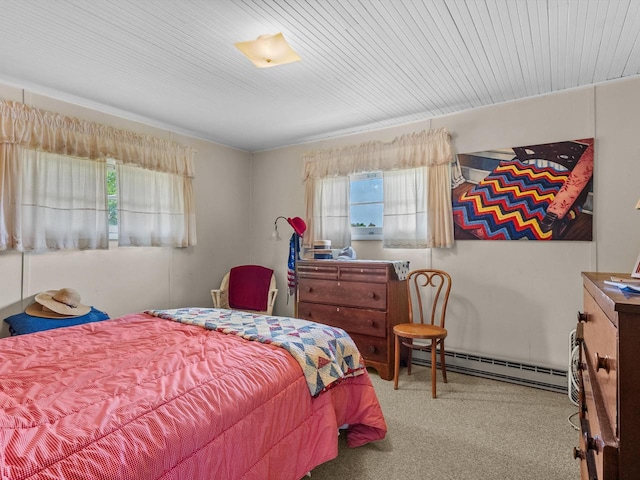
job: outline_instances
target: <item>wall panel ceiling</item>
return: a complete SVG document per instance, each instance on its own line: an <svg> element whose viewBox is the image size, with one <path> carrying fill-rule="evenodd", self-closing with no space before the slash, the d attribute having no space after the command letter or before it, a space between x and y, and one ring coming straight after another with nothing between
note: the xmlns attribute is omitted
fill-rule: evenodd
<svg viewBox="0 0 640 480"><path fill-rule="evenodd" d="M482 106L640 74L640 0L250 0L135 0L52 0L44 1L0 0L0 82L136 119L237 148L254 151L401 124ZM232 44L270 33L282 32L303 61L266 69L255 68Z"/></svg>

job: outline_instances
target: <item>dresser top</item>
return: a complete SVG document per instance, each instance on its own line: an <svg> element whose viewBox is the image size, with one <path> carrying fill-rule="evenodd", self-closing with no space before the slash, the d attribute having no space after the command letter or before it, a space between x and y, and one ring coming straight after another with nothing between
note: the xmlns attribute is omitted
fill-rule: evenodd
<svg viewBox="0 0 640 480"><path fill-rule="evenodd" d="M640 313L640 293L626 292L616 286L605 284L604 280L610 280L614 277L621 278L630 278L630 274L620 273L596 272L581 272L585 282L588 282L597 288L608 300L612 305L613 310L619 312Z"/></svg>
<svg viewBox="0 0 640 480"><path fill-rule="evenodd" d="M311 263L336 264L344 265L355 264L355 265L362 264L383 264L404 263L408 263L408 261L402 260L378 260L356 259L352 260L322 259L302 259L298 262Z"/></svg>
<svg viewBox="0 0 640 480"><path fill-rule="evenodd" d="M357 268L366 266L371 267L389 266L393 267L396 275L399 280L405 280L409 271L409 261L395 260L341 260L319 259L309 259L305 260L299 260L297 265L333 266L341 268L346 268L355 267Z"/></svg>

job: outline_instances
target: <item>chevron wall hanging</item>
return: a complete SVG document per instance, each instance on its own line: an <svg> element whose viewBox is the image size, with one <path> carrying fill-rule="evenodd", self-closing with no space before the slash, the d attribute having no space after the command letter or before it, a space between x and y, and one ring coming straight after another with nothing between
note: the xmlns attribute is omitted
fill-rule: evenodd
<svg viewBox="0 0 640 480"><path fill-rule="evenodd" d="M499 149L458 155L462 176L453 191L453 210L456 240L574 240L591 241L593 220L593 188L594 138Z"/></svg>

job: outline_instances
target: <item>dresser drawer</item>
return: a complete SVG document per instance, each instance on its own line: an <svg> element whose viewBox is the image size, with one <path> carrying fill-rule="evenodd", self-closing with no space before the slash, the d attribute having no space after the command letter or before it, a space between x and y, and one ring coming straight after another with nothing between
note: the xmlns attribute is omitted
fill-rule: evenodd
<svg viewBox="0 0 640 480"><path fill-rule="evenodd" d="M618 445L613 430L615 424L611 424L598 383L592 381L594 370L587 360L586 370L583 370L582 381L583 395L582 399L586 408L584 414L584 420L581 425L582 433L580 441L580 448L585 453L586 467L589 474L588 479L593 478L593 466L597 474L597 480L618 480ZM586 361L589 353L586 349L583 353Z"/></svg>
<svg viewBox="0 0 640 480"><path fill-rule="evenodd" d="M365 361L385 363L388 362L388 353L387 340L383 338L354 334L350 334Z"/></svg>
<svg viewBox="0 0 640 480"><path fill-rule="evenodd" d="M338 278L338 266L334 264L328 264L319 261L305 264L299 263L297 267L297 272L300 279L304 278L325 279L332 279L334 280Z"/></svg>
<svg viewBox="0 0 640 480"><path fill-rule="evenodd" d="M363 282L387 283L389 279L389 270L387 266L368 266L347 265L343 266L340 266L339 273L339 279L342 280L358 281Z"/></svg>
<svg viewBox="0 0 640 480"><path fill-rule="evenodd" d="M584 294L584 307L587 318L583 326L583 345L585 346L583 354L583 361L589 364L589 371L592 375L591 381L597 384L602 397L607 416L615 434L617 434L617 337L618 331L593 298L585 289Z"/></svg>
<svg viewBox="0 0 640 480"><path fill-rule="evenodd" d="M380 283L387 283L390 279L390 268L388 264L368 264L344 262L332 262L315 261L313 262L300 262L297 267L299 278L311 278L315 279L340 280Z"/></svg>
<svg viewBox="0 0 640 480"><path fill-rule="evenodd" d="M382 283L370 283L301 278L299 281L299 298L300 302L324 303L342 306L360 307L370 309L386 310L387 304L387 285Z"/></svg>
<svg viewBox="0 0 640 480"><path fill-rule="evenodd" d="M299 302L298 313L300 318L329 325L335 327L341 328L349 333L355 333L378 337L385 338L387 334L386 313L382 311L344 307L339 307L330 305Z"/></svg>
<svg viewBox="0 0 640 480"><path fill-rule="evenodd" d="M577 457L574 449L574 458L580 458L580 465L581 479L594 480L598 478L595 460L595 450L587 448L587 438L593 438L589 422L589 415L587 408L585 390L584 369L578 369L579 383L579 394L580 416L580 433L578 450L581 454ZM588 387L589 395L592 395L590 384Z"/></svg>

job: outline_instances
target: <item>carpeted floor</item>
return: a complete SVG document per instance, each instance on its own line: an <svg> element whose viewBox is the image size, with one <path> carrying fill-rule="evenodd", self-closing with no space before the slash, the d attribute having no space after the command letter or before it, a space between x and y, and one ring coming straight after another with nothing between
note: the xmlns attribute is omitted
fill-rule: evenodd
<svg viewBox="0 0 640 480"><path fill-rule="evenodd" d="M410 377L403 368L398 391L393 391L393 382L381 380L373 370L370 374L387 421L388 431L386 439L354 449L349 449L341 435L338 458L319 466L311 472L311 480L340 479L392 480L399 479L442 480L483 479L510 480L579 480L579 462L572 457L572 447L578 444L579 433L570 425L568 418L578 410L565 395L533 388L448 372L448 383L444 384L439 373L437 399L432 399L429 380L430 368L415 366Z"/></svg>

